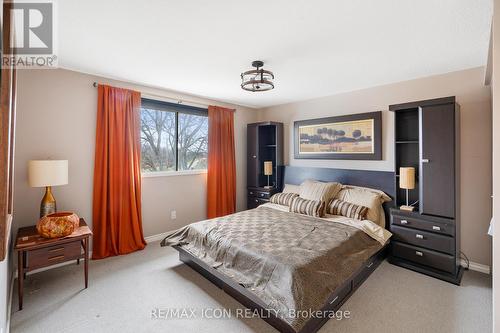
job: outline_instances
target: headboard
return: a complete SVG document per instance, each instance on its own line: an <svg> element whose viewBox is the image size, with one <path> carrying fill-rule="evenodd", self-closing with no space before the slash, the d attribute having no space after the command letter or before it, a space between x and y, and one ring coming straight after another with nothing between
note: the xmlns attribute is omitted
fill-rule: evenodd
<svg viewBox="0 0 500 333"><path fill-rule="evenodd" d="M395 173L386 171L357 170L341 169L286 166L284 168L284 180L283 184L291 184L298 185L308 179L313 179L326 182L338 182L344 184L367 187L380 190L384 192L393 199L395 198ZM395 206L394 200L383 205L386 217L386 225L389 225L389 209Z"/></svg>

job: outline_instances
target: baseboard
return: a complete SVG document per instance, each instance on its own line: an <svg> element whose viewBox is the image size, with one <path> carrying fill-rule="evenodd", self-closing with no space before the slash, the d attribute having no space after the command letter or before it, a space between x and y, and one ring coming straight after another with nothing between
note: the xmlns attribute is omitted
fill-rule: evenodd
<svg viewBox="0 0 500 333"><path fill-rule="evenodd" d="M166 232L162 233L146 237L145 236L145 240L148 244L149 243L161 240L167 236L170 232Z"/></svg>
<svg viewBox="0 0 500 333"><path fill-rule="evenodd" d="M9 298L7 306L7 322L5 323L6 333L10 333L10 325L12 309L12 304L14 292L14 291L15 271L13 271L10 276L10 279Z"/></svg>
<svg viewBox="0 0 500 333"><path fill-rule="evenodd" d="M490 266L481 264L474 262L470 261L469 264L468 268L473 271L482 272L480 273L488 274L488 276L491 272L491 270ZM461 261L461 266L467 268L467 263L463 258Z"/></svg>

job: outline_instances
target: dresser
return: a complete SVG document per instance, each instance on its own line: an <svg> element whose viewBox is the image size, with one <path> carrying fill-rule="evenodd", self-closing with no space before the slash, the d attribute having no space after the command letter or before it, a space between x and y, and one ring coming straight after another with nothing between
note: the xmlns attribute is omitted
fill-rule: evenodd
<svg viewBox="0 0 500 333"><path fill-rule="evenodd" d="M258 123L252 123L247 125L247 208L251 209L269 201L270 197L274 194L281 191L282 185L283 159L283 123L275 122L260 122ZM264 162L271 162L272 166L272 175L266 175L264 171ZM270 189L266 187L269 183Z"/></svg>
<svg viewBox="0 0 500 333"><path fill-rule="evenodd" d="M247 209L252 209L257 207L262 204L268 203L269 202L272 195L279 192L280 191L276 188L268 189L261 187L248 187L247 192L248 197L247 198Z"/></svg>
<svg viewBox="0 0 500 333"><path fill-rule="evenodd" d="M19 228L14 248L18 253L18 286L19 310L23 309L23 300L24 280L26 277L26 273L47 267L53 268L58 267L53 265L75 260L79 265L80 259L84 259L84 284L86 289L88 286L88 272L89 250L90 240L92 233L85 220L81 218L79 228L69 236L61 238L43 238L38 234L35 226Z"/></svg>
<svg viewBox="0 0 500 333"><path fill-rule="evenodd" d="M436 99L393 105L388 108L395 113L395 168L396 208L391 209L389 228L392 234L389 262L431 276L459 285L464 270L460 263L460 216L459 211L460 197L460 169L459 156L460 144L459 107L454 96ZM405 211L398 208L406 203L406 191L399 187L399 171L401 167L415 167L415 188L409 191L409 203L414 207L414 211Z"/></svg>

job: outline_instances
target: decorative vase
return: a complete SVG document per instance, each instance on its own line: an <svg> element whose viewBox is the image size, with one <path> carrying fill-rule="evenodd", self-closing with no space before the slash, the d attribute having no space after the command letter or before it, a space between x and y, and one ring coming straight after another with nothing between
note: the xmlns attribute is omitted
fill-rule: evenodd
<svg viewBox="0 0 500 333"><path fill-rule="evenodd" d="M57 212L45 216L41 218L38 222L36 226L38 232L42 237L49 238L58 238L67 236L74 232L79 226L79 217L75 214L71 212Z"/></svg>

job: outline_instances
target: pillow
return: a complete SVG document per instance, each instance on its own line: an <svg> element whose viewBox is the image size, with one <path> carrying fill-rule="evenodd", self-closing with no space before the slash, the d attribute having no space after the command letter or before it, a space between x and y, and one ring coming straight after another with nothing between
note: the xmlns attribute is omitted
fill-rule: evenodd
<svg viewBox="0 0 500 333"><path fill-rule="evenodd" d="M295 197L299 197L297 193L276 193L270 198L270 202L273 203L281 205L290 206L290 205Z"/></svg>
<svg viewBox="0 0 500 333"><path fill-rule="evenodd" d="M297 196L293 198L290 207L290 212L308 215L310 216L319 217L323 216L325 202L317 200L318 201L304 199Z"/></svg>
<svg viewBox="0 0 500 333"><path fill-rule="evenodd" d="M285 184L284 188L282 192L285 193L294 193L299 194L300 192L300 186L298 185L289 184Z"/></svg>
<svg viewBox="0 0 500 333"><path fill-rule="evenodd" d="M358 220L365 220L368 211L368 207L363 206L336 199L332 199L326 207L327 213L333 215L339 215L351 218Z"/></svg>
<svg viewBox="0 0 500 333"><path fill-rule="evenodd" d="M344 201L358 205L368 207L368 211L366 215L366 219L370 220L382 227L385 228L385 214L382 205L382 203L392 200L382 191L364 187L360 187L348 185L344 185L335 198Z"/></svg>
<svg viewBox="0 0 500 333"><path fill-rule="evenodd" d="M346 189L350 188L351 189L355 189L367 191L372 192L379 195L383 200L383 202L389 202L393 200L384 192L380 190L371 188L358 186L350 185L342 185L341 187L342 189Z"/></svg>
<svg viewBox="0 0 500 333"><path fill-rule="evenodd" d="M342 185L338 183L334 182L321 182L313 180L305 180L300 186L300 192L299 194L301 198L308 200L328 202L332 198L336 196L341 189Z"/></svg>

